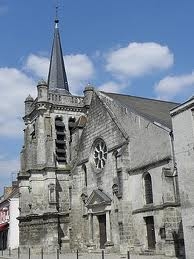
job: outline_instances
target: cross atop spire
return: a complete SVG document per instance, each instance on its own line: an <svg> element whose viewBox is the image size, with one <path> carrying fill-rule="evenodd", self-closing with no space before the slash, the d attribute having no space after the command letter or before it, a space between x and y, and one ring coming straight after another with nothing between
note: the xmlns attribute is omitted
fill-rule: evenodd
<svg viewBox="0 0 194 259"><path fill-rule="evenodd" d="M59 27L58 26L59 21L58 16L58 7L59 9L58 5L56 5L56 9L55 18L55 28Z"/></svg>
<svg viewBox="0 0 194 259"><path fill-rule="evenodd" d="M69 88L66 74L61 44L59 31L58 24L59 23L58 16L58 6L56 6L56 17L55 22L54 37L51 55L49 72L48 79L48 86L50 90L65 90L66 95L67 94L71 94L69 92Z"/></svg>

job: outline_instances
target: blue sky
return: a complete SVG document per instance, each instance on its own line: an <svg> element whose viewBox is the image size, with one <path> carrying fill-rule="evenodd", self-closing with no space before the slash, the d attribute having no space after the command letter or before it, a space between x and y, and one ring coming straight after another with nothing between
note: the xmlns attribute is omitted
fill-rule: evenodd
<svg viewBox="0 0 194 259"><path fill-rule="evenodd" d="M170 0L151 0L147 1L141 0L97 0L58 0L60 7L59 11L61 39L64 53L68 79L72 93L81 94L85 85L89 82L99 89L146 97L164 99L178 102L182 102L192 96L194 91L194 2L190 0L184 1ZM23 102L28 93L36 96L36 86L38 79L47 78L48 65L53 36L53 24L56 0L26 1L0 0L0 87L1 93L0 114L0 189L11 182L11 173L17 172L19 165L19 154L23 140L22 132L23 126L21 119L23 112Z"/></svg>

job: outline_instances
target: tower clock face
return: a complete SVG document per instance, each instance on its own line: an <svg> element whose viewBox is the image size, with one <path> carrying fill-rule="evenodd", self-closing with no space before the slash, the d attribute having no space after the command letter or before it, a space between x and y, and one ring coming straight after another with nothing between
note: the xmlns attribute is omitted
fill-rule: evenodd
<svg viewBox="0 0 194 259"><path fill-rule="evenodd" d="M101 169L104 168L107 158L107 148L105 142L101 139L97 140L94 146L93 153L94 162L97 169Z"/></svg>

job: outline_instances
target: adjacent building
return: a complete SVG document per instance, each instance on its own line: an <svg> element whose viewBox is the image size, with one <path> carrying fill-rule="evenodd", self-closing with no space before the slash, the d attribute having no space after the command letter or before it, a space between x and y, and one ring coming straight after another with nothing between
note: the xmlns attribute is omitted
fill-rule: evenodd
<svg viewBox="0 0 194 259"><path fill-rule="evenodd" d="M58 25L58 20L55 21L54 39L50 63L48 82L40 81L37 86L37 98L28 97L25 101L25 116L24 145L21 152L21 168L18 175L20 198L20 214L19 218L20 238L20 247L24 250L30 248L37 250L43 249L50 251L59 248L65 252L79 250L85 252L97 252L101 249L114 253L124 253L128 250L133 254L152 256L160 256L178 258L184 255L184 247L182 227L181 212L173 136L170 111L178 105L177 103L161 101L133 96L97 91L90 84L85 88L83 96L76 96L71 94L71 88L68 84L63 58Z"/></svg>
<svg viewBox="0 0 194 259"><path fill-rule="evenodd" d="M1 250L10 249L14 249L18 248L19 244L19 223L17 219L19 215L19 196L18 183L14 181L10 187L4 187L4 193L2 197L0 197L0 248Z"/></svg>
<svg viewBox="0 0 194 259"><path fill-rule="evenodd" d="M175 153L177 165L178 174L179 178L180 194L182 214L182 218L183 224L185 241L186 257L188 259L194 259L193 239L194 241L194 189L193 183L194 161L194 98L192 97L191 99L180 105L172 110L171 113L173 126L174 138Z"/></svg>

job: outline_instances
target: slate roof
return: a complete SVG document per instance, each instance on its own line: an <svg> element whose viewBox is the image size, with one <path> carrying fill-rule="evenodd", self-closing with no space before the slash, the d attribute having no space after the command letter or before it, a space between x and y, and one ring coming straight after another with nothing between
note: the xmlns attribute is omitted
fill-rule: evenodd
<svg viewBox="0 0 194 259"><path fill-rule="evenodd" d="M64 62L63 57L62 49L61 44L59 31L58 26L58 21L59 20L55 21L54 39L53 42L52 51L51 55L49 72L48 79L48 86L50 90L54 90L59 89L65 90L66 94L70 94L69 92L69 88L66 74Z"/></svg>
<svg viewBox="0 0 194 259"><path fill-rule="evenodd" d="M13 188L13 189L9 195L2 197L2 200L0 200L0 204L12 198L19 198L19 187L17 187Z"/></svg>
<svg viewBox="0 0 194 259"><path fill-rule="evenodd" d="M174 108L180 104L178 103L170 102L146 98L120 94L103 92L103 93L116 101L129 110L134 112L144 117L150 121L153 122L157 122L170 129L172 128L171 116L170 115L170 110Z"/></svg>

